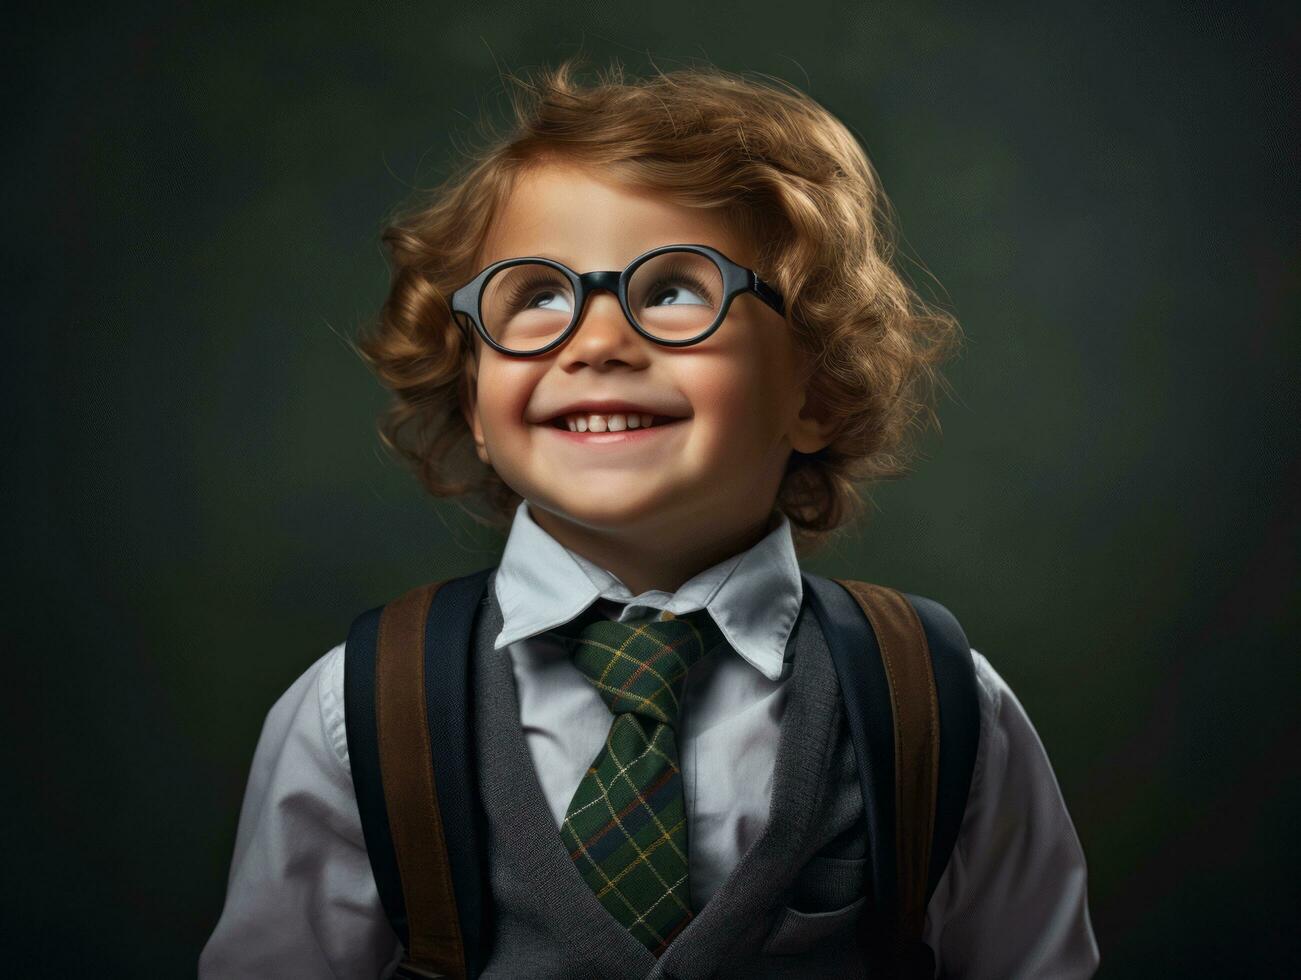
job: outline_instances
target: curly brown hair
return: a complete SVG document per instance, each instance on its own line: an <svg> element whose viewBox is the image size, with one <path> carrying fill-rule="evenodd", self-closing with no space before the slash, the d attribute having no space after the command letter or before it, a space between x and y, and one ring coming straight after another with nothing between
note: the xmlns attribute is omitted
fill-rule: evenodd
<svg viewBox="0 0 1301 980"><path fill-rule="evenodd" d="M498 136L484 120L489 139L440 184L395 214L382 236L391 262L391 288L372 332L360 338L356 350L395 396L379 422L382 442L413 467L430 495L455 498L473 519L506 532L521 497L476 456L464 412L476 350L451 315L450 294L480 271L472 266L492 220L520 172L547 159L581 163L686 205L709 209L759 247L755 271L784 295L795 345L810 357L810 401L837 422L830 444L814 454L792 451L775 505L789 517L797 550L805 555L862 514L861 486L906 475L919 436L931 422L939 426L933 403L934 388L945 383L937 366L962 343L956 319L922 300L892 265L894 214L869 159L847 127L796 87L762 75L759 82L712 67L692 67L630 80L616 61L585 85L572 59L525 79L509 74L512 131ZM464 507L466 497L486 503L486 514Z"/></svg>

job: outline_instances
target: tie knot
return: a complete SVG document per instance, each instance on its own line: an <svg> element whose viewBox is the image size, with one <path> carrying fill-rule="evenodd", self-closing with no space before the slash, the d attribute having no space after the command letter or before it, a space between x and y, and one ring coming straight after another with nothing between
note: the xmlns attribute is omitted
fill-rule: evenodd
<svg viewBox="0 0 1301 980"><path fill-rule="evenodd" d="M647 719L675 726L686 673L694 663L726 640L705 609L671 619L625 623L605 618L592 607L585 614L552 632L574 641L574 665L592 682L613 714L632 712Z"/></svg>

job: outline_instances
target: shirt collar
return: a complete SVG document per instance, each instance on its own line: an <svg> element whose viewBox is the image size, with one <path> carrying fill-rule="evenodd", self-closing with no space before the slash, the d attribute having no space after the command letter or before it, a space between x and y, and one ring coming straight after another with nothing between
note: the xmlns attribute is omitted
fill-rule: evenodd
<svg viewBox="0 0 1301 980"><path fill-rule="evenodd" d="M526 501L519 502L495 578L495 590L503 617L503 628L494 641L494 650L571 621L600 598L622 604L620 622L646 613L647 609L666 610L678 616L706 608L734 650L766 677L775 681L782 677L787 644L803 600L802 580L787 516L779 512L779 521L757 544L695 575L672 594L654 589L636 596L613 574L559 543L532 519Z"/></svg>

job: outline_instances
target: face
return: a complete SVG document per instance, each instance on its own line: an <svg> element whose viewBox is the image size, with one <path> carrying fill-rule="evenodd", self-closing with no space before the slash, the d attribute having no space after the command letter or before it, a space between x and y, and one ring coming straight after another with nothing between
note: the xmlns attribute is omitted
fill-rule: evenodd
<svg viewBox="0 0 1301 980"><path fill-rule="evenodd" d="M715 546L724 550L765 531L791 449L812 452L826 444L824 427L804 412L803 364L782 317L753 294L737 295L720 327L700 344L679 348L663 347L635 332L612 292L592 292L576 329L562 346L544 355L516 359L491 349L476 335L477 362L466 412L480 458L529 503L530 516L563 543L614 566L614 555L629 555L649 541L682 557L696 553L705 562ZM754 268L754 249L709 213L670 202L651 192L610 182L574 165L546 164L523 174L489 230L476 269L505 258L537 255L562 262L577 272L620 270L641 253L666 244L697 243L712 246L743 267ZM652 406L681 421L640 431L581 436L557 428L552 421L561 409L590 398Z"/></svg>

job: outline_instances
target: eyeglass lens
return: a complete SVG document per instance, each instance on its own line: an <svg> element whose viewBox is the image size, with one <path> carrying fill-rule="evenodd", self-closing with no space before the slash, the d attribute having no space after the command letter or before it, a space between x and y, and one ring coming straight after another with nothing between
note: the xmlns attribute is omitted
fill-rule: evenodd
<svg viewBox="0 0 1301 980"><path fill-rule="evenodd" d="M655 338L672 341L690 340L706 331L716 321L724 293L722 273L712 259L694 252L670 251L655 256L638 266L627 283L628 306L639 327ZM484 328L497 343L509 350L527 352L546 346L566 330L574 316L575 299L571 282L560 270L538 263L524 263L499 269L484 285L480 312Z"/></svg>

